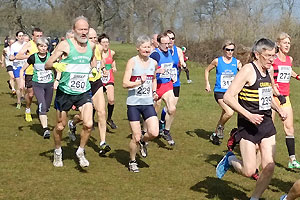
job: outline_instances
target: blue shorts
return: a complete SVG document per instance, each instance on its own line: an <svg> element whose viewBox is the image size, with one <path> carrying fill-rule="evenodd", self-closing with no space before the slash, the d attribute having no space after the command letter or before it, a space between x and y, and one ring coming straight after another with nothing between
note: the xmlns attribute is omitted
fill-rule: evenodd
<svg viewBox="0 0 300 200"><path fill-rule="evenodd" d="M157 114L155 110L153 105L127 105L127 116L129 121L140 121L140 116L141 114L144 120L145 121L149 118L153 116L157 116Z"/></svg>
<svg viewBox="0 0 300 200"><path fill-rule="evenodd" d="M22 67L18 67L15 69L13 69L13 73L15 78L19 78L20 76L20 71Z"/></svg>

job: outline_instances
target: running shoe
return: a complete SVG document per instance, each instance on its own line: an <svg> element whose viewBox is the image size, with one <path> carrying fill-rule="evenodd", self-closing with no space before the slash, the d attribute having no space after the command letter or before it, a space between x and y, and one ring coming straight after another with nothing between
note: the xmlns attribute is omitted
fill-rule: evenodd
<svg viewBox="0 0 300 200"><path fill-rule="evenodd" d="M292 169L297 168L295 169L300 169L300 163L296 160L293 161L288 163L288 168Z"/></svg>
<svg viewBox="0 0 300 200"><path fill-rule="evenodd" d="M187 80L188 85L189 84L192 83L192 80Z"/></svg>
<svg viewBox="0 0 300 200"><path fill-rule="evenodd" d="M222 125L218 125L217 130L217 136L221 139L223 139L224 135L224 127Z"/></svg>
<svg viewBox="0 0 300 200"><path fill-rule="evenodd" d="M170 133L165 134L167 133L163 133L162 137L167 141L170 146L174 146L175 144L175 142L172 138Z"/></svg>
<svg viewBox="0 0 300 200"><path fill-rule="evenodd" d="M287 194L285 194L281 196L280 199L281 200L286 200L287 198Z"/></svg>
<svg viewBox="0 0 300 200"><path fill-rule="evenodd" d="M84 151L80 153L79 153L77 149L76 154L77 158L78 156L79 162L79 163L82 168L90 166L89 165L89 161L85 158Z"/></svg>
<svg viewBox="0 0 300 200"><path fill-rule="evenodd" d="M100 146L99 156L103 156L112 149L110 148L112 147L108 146L110 145L105 143L101 145Z"/></svg>
<svg viewBox="0 0 300 200"><path fill-rule="evenodd" d="M140 153L142 157L146 158L147 156L147 149L148 143L140 140L139 142L140 148Z"/></svg>
<svg viewBox="0 0 300 200"><path fill-rule="evenodd" d="M62 157L62 153L60 154L56 154L54 150L54 158L53 165L56 167L63 167Z"/></svg>
<svg viewBox="0 0 300 200"><path fill-rule="evenodd" d="M18 102L16 108L20 110L21 108L21 104L19 103Z"/></svg>
<svg viewBox="0 0 300 200"><path fill-rule="evenodd" d="M27 122L31 122L32 120L32 118L31 113L25 113L25 121Z"/></svg>
<svg viewBox="0 0 300 200"><path fill-rule="evenodd" d="M43 138L46 139L50 139L50 130L45 130L44 135L43 133Z"/></svg>
<svg viewBox="0 0 300 200"><path fill-rule="evenodd" d="M68 122L69 132L69 140L74 142L76 139L76 125L73 125L73 120L69 120Z"/></svg>
<svg viewBox="0 0 300 200"><path fill-rule="evenodd" d="M16 90L14 89L12 89L12 95L16 95Z"/></svg>
<svg viewBox="0 0 300 200"><path fill-rule="evenodd" d="M231 151L228 151L227 153L218 164L216 168L216 174L219 179L223 179L222 178L225 174L229 168L230 164L229 166L229 162L228 160L229 156L233 156L235 154Z"/></svg>
<svg viewBox="0 0 300 200"><path fill-rule="evenodd" d="M113 129L117 129L117 125L114 123L112 119L107 119L107 124Z"/></svg>
<svg viewBox="0 0 300 200"><path fill-rule="evenodd" d="M210 141L215 145L220 145L221 143L220 138L216 135L218 134L214 133L210 136Z"/></svg>
<svg viewBox="0 0 300 200"><path fill-rule="evenodd" d="M256 171L251 177L253 180L257 181L259 178L259 171L257 168Z"/></svg>
<svg viewBox="0 0 300 200"><path fill-rule="evenodd" d="M227 143L227 147L229 151L233 151L233 150L237 143L235 140L235 136L237 132L237 128L235 128L231 130L229 139L228 139Z"/></svg>
<svg viewBox="0 0 300 200"><path fill-rule="evenodd" d="M165 128L165 122L161 120L159 120L159 135L163 136L161 135L163 135L163 131Z"/></svg>
<svg viewBox="0 0 300 200"><path fill-rule="evenodd" d="M136 173L140 172L139 171L138 165L135 159L134 161L130 161L129 163L128 170L132 172Z"/></svg>

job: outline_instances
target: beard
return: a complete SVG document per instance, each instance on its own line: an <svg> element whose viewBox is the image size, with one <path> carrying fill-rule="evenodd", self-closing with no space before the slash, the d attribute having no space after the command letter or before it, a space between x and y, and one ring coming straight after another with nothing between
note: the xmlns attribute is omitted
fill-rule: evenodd
<svg viewBox="0 0 300 200"><path fill-rule="evenodd" d="M83 44L87 43L88 39L88 38L87 34L85 39L84 39L80 37L80 35L75 32L74 33L74 37L79 43Z"/></svg>

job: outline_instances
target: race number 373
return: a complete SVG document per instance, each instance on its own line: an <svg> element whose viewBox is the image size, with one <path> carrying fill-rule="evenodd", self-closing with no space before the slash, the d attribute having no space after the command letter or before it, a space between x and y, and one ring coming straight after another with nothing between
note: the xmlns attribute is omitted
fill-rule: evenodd
<svg viewBox="0 0 300 200"><path fill-rule="evenodd" d="M267 110L271 109L272 93L272 88L270 87L262 87L264 88L260 88L258 89L259 95L259 110Z"/></svg>

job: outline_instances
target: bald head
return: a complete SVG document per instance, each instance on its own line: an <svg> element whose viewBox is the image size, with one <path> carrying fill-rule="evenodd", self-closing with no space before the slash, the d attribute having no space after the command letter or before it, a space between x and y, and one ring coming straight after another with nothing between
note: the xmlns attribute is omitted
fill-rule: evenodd
<svg viewBox="0 0 300 200"><path fill-rule="evenodd" d="M95 29L91 28L89 28L89 41L95 43L99 42L98 41L97 33L96 33Z"/></svg>

